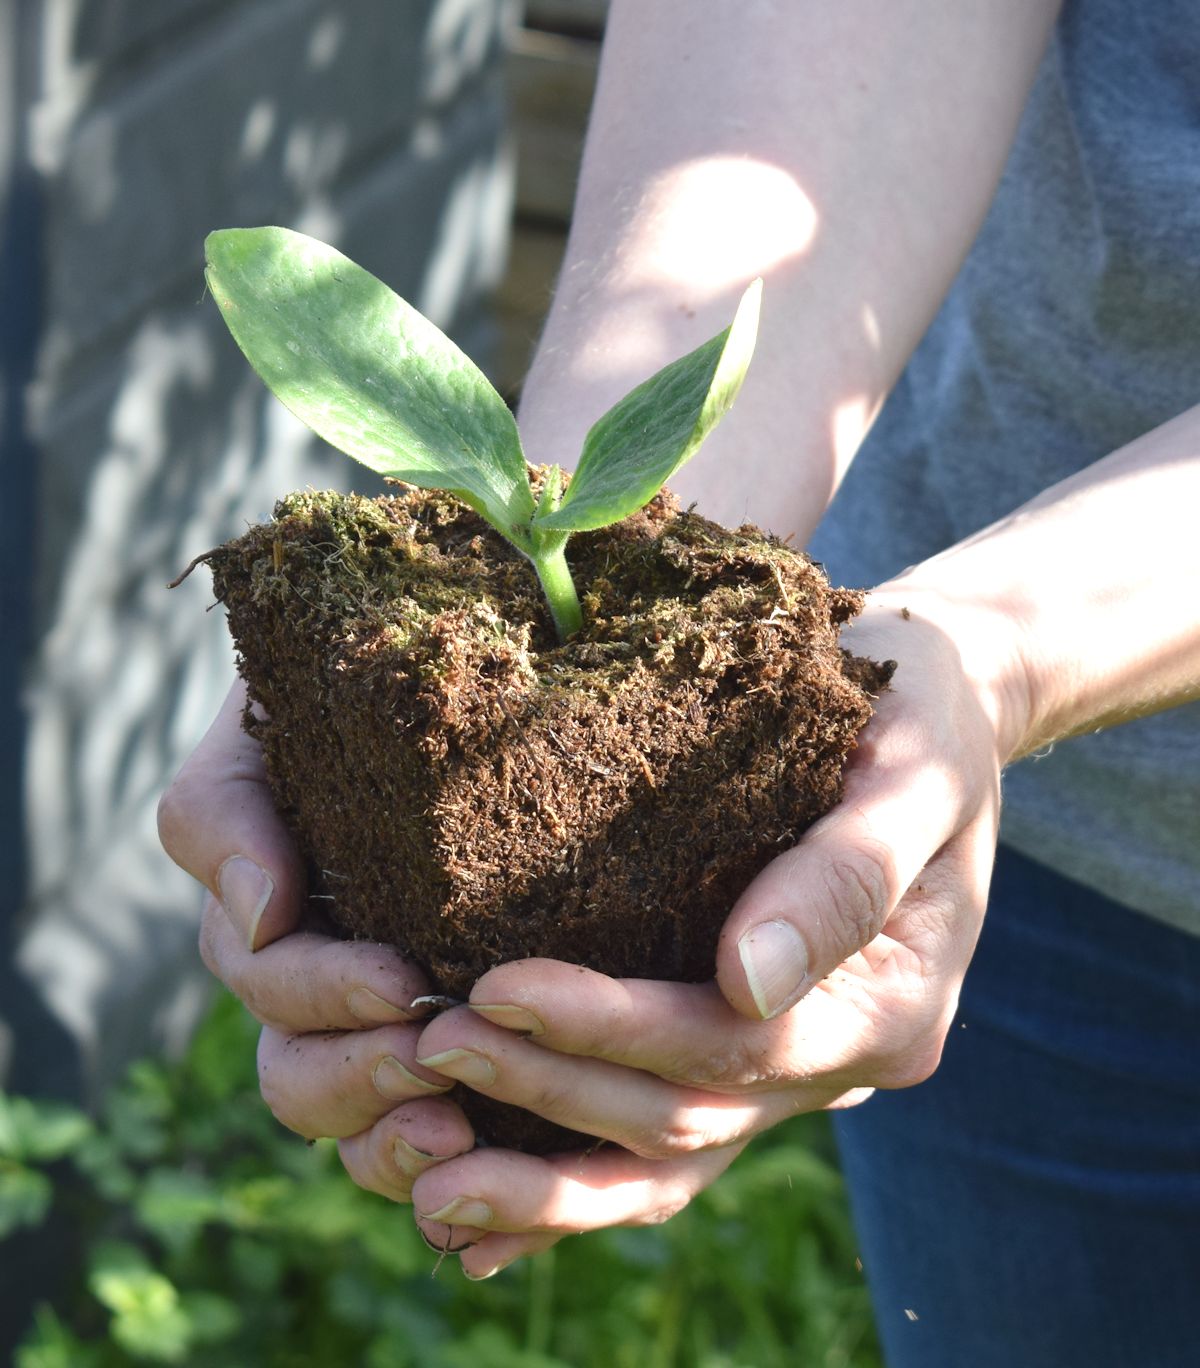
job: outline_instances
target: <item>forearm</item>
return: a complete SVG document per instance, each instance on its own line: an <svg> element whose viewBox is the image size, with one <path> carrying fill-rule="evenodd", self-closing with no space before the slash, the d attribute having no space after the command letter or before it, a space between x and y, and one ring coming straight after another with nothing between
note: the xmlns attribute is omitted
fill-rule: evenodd
<svg viewBox="0 0 1200 1368"><path fill-rule="evenodd" d="M1050 489L1003 520L880 587L878 598L922 615L928 609L946 631L993 703L1004 758L1014 759L1054 740L1112 725L1200 697L1200 543L1194 522L1200 503L1200 405Z"/></svg>
<svg viewBox="0 0 1200 1368"><path fill-rule="evenodd" d="M786 4L616 0L611 15L568 251L547 328L526 385L520 416L526 448L534 460L572 464L589 424L636 382L724 327L743 285L757 274L768 279L758 353L733 416L675 483L679 494L724 522L754 521L806 541L882 401L932 317L986 213L1057 6L1052 0L987 0L937 7L910 0L862 0L849 6L794 0Z"/></svg>

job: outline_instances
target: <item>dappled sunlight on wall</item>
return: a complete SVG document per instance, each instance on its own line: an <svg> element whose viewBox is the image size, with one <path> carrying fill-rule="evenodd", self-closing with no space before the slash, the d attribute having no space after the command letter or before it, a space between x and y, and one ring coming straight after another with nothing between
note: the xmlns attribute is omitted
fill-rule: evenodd
<svg viewBox="0 0 1200 1368"><path fill-rule="evenodd" d="M510 7L498 0L430 0L400 8L384 1L263 0L232 6L212 0L176 0L160 5L58 3L46 6L42 96L34 116L34 157L44 186L46 271L41 342L29 413L39 456L41 523L36 579L37 652L29 675L25 811L31 877L20 963L82 1048L98 1081L130 1054L179 1037L192 1018L201 979L183 989L181 976L193 968L198 891L160 852L153 823L158 794L210 721L234 671L226 630L203 573L169 594L164 586L194 556L269 513L277 497L296 486L362 484L363 473L325 448L262 391L202 291L202 240L213 227L279 222L327 237L418 304L483 360L490 337L484 300L502 268L512 187L497 70L500 30Z"/></svg>

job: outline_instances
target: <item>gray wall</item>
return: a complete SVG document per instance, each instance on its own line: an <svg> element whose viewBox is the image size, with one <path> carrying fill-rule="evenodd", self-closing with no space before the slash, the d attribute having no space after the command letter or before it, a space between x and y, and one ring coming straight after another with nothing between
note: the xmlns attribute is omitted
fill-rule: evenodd
<svg viewBox="0 0 1200 1368"><path fill-rule="evenodd" d="M205 991L193 952L198 891L158 850L153 816L161 789L207 725L232 676L231 650L204 573L169 594L164 585L195 555L269 513L276 496L297 485L365 484L345 459L321 449L260 389L202 292L202 237L213 227L278 222L313 232L358 258L485 359L490 337L483 301L502 268L512 182L502 127L499 57L507 0L0 0L0 63L20 57L0 107L0 331L4 608L0 631L0 744L4 745L3 871L0 920L10 939L0 974L0 1082L28 1091L92 1094L133 1056L180 1042Z"/></svg>

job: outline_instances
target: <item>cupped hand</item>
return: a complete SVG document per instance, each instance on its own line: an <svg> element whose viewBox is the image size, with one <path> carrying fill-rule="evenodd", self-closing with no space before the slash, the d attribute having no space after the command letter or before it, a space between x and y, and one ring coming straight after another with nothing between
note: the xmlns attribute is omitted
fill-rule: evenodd
<svg viewBox="0 0 1200 1368"><path fill-rule="evenodd" d="M853 758L841 804L758 876L738 901L721 935L715 983L696 985L610 979L569 964L535 959L495 968L476 983L469 1002L424 1026L415 1059L482 1092L617 1145L542 1159L485 1147L421 1173L411 1190L419 1224L437 1241L446 1222L475 1229L479 1237L460 1256L468 1276L481 1277L570 1233L612 1225L656 1223L680 1209L727 1166L750 1137L795 1113L857 1104L876 1090L923 1082L936 1067L981 926L997 833L1001 766L1014 751L1025 711L1022 671L1002 616L913 586L879 589L843 641L857 653L900 662L890 691L882 698Z"/></svg>
<svg viewBox="0 0 1200 1368"><path fill-rule="evenodd" d="M307 1137L336 1137L345 1165L357 1183L399 1201L409 1201L413 1180L435 1163L471 1149L475 1136L459 1108L441 1096L453 1083L415 1060L423 1010L411 1006L429 987L421 972L390 946L339 940L314 928L319 918L310 915L302 863L271 797L260 747L243 729L244 687L233 688L211 729L166 792L159 807L160 837L170 856L210 890L201 925L200 951L207 966L263 1024L258 1051L259 1080L266 1103L283 1124Z"/></svg>
<svg viewBox="0 0 1200 1368"><path fill-rule="evenodd" d="M201 935L204 960L264 1024L259 1070L266 1099L279 1119L304 1135L337 1135L346 1167L358 1184L416 1206L418 1225L436 1247L460 1248L467 1275L482 1277L572 1231L663 1221L718 1176L752 1136L796 1112L856 1104L874 1089L916 1084L935 1069L981 923L995 841L1001 763L1013 751L1022 680L996 616L956 606L938 594L878 590L845 641L857 652L900 661L896 679L859 744L840 806L763 871L740 898L721 936L716 983L693 985L609 979L572 965L536 959L494 969L476 984L469 1004L422 1026L408 1005L426 988L417 971L391 948L343 942L303 928L304 890L299 861L271 800L258 747L241 730L242 695L235 689L211 731L164 798L160 825L168 852L212 890ZM614 1144L545 1158L472 1147L473 1136L459 1109L437 1094L453 1080Z"/></svg>

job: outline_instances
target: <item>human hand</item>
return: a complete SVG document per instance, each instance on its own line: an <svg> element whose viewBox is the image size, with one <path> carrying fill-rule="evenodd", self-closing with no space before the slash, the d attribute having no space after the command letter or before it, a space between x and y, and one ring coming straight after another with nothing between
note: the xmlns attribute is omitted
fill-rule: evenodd
<svg viewBox="0 0 1200 1368"><path fill-rule="evenodd" d="M408 1201L414 1179L439 1160L469 1150L475 1137L458 1107L441 1096L453 1083L415 1061L422 1011L409 1005L429 988L421 972L390 946L339 940L314 928L317 919L308 915L303 865L272 800L259 745L242 730L245 689L239 684L231 691L213 725L163 797L159 811L160 838L171 857L209 889L199 939L205 964L263 1024L258 1051L259 1080L267 1105L284 1125L306 1137L336 1137L344 1163L357 1183L397 1201ZM454 1232L442 1231L442 1243L457 1239Z"/></svg>
<svg viewBox="0 0 1200 1368"><path fill-rule="evenodd" d="M856 653L900 661L894 683L859 742L841 804L758 876L738 901L721 936L716 983L697 985L610 979L572 965L537 959L498 967L477 981L468 1006L445 1013L423 1028L416 1058L486 1094L622 1147L542 1158L488 1148L463 1155L420 1174L411 1191L419 1225L437 1240L447 1219L481 1234L461 1258L470 1276L481 1277L574 1231L665 1220L718 1175L753 1135L798 1112L856 1104L876 1089L918 1084L936 1068L982 921L997 832L1000 769L1017 744L1026 708L1018 653L1002 615L934 593L894 587L878 591L844 640Z"/></svg>

